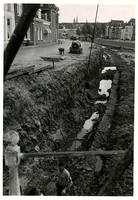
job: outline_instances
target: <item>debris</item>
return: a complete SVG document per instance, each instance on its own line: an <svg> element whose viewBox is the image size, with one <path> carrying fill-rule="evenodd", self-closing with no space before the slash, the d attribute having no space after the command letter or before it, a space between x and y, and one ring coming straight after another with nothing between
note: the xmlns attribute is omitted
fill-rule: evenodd
<svg viewBox="0 0 138 200"><path fill-rule="evenodd" d="M92 171L92 168L86 167L88 168L84 168L88 171Z"/></svg>
<svg viewBox="0 0 138 200"><path fill-rule="evenodd" d="M35 150L38 152L40 152L40 148L37 144L35 147Z"/></svg>
<svg viewBox="0 0 138 200"><path fill-rule="evenodd" d="M66 59L66 56L62 56L61 58L60 56L60 60L62 60Z"/></svg>
<svg viewBox="0 0 138 200"><path fill-rule="evenodd" d="M96 156L97 161L95 165L95 172L100 172L102 168L103 164L102 159L101 160L100 156Z"/></svg>

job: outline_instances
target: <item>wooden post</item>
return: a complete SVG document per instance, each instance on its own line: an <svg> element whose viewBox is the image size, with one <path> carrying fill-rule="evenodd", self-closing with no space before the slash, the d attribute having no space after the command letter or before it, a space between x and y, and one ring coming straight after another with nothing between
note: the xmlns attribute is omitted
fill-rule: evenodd
<svg viewBox="0 0 138 200"><path fill-rule="evenodd" d="M133 163L133 150L134 152L133 146L133 142L132 142L126 151L126 152L123 156L118 162L111 174L102 187L98 193L97 197L98 196L109 196L111 195L111 191L116 187L117 182L120 178L131 163Z"/></svg>
<svg viewBox="0 0 138 200"><path fill-rule="evenodd" d="M15 195L20 196L20 186L18 174L18 166L20 162L20 148L17 144L19 140L19 136L17 132L11 130L5 134L5 141L9 143L5 151L5 163L9 168L9 195Z"/></svg>

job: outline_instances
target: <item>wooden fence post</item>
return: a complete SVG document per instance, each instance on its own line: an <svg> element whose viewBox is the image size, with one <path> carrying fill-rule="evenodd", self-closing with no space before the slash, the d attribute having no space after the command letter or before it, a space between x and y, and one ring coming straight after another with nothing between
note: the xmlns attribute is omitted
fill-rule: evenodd
<svg viewBox="0 0 138 200"><path fill-rule="evenodd" d="M20 162L20 148L17 144L19 140L19 136L18 133L12 130L5 134L5 141L8 142L8 146L6 147L5 154L5 163L9 168L9 195L14 195L20 196L20 186L18 174L18 166Z"/></svg>

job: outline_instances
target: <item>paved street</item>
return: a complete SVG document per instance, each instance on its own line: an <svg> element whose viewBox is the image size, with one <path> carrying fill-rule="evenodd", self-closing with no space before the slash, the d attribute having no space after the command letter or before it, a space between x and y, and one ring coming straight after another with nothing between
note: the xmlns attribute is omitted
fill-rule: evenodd
<svg viewBox="0 0 138 200"><path fill-rule="evenodd" d="M102 43L104 45L119 46L132 49L135 49L135 42L133 41L129 41L117 40L103 39L100 38L98 39L99 38L95 39L95 41L97 44L101 44Z"/></svg>
<svg viewBox="0 0 138 200"><path fill-rule="evenodd" d="M53 66L53 63L50 61L45 61L39 56L46 57L60 57L58 48L64 48L65 50L64 54L65 58L64 60L60 60L59 62L55 62L54 65L54 70L60 70L63 66L67 66L77 62L83 61L88 57L90 50L90 42L81 42L83 50L83 54L71 54L69 53L69 49L72 43L72 40L66 39L62 39L62 44L54 44L56 43L48 44L44 44L37 46L25 46L20 48L11 66L10 70L13 69L19 69L24 68L28 66L35 65L35 69L46 66ZM122 41L110 40L100 39L96 39L96 41L95 42L99 44L109 44L121 46L132 47L132 49L135 45L135 43L130 41ZM93 51L97 50L96 49L93 44Z"/></svg>
<svg viewBox="0 0 138 200"><path fill-rule="evenodd" d="M60 62L55 62L55 69L59 68L66 64L67 65L69 65L76 62L77 61L84 60L88 57L90 49L89 50L90 44L90 42L81 42L83 50L83 54L70 54L69 51L70 45L71 47L72 40L62 39L62 44L53 44L37 46L29 46L21 47L18 52L12 64L11 69L17 69L31 65L35 64L35 68L43 67L44 66L51 65L52 67L52 62L46 61L45 61L39 56L46 57L56 56L59 57L59 55L60 57L58 48L60 48L60 47L65 49L64 56L66 56L67 57L63 60L58 61ZM94 49L93 50L94 52Z"/></svg>

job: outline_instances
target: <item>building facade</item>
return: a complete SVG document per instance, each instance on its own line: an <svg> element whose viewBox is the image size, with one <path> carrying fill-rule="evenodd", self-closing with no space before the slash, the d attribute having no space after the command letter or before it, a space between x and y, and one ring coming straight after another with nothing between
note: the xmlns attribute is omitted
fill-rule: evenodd
<svg viewBox="0 0 138 200"><path fill-rule="evenodd" d="M105 28L105 37L107 37L111 39L121 39L121 30L124 24L124 21L122 20L110 20L112 21L108 22Z"/></svg>
<svg viewBox="0 0 138 200"><path fill-rule="evenodd" d="M41 4L41 6L38 10L24 38L23 45L37 45L45 43L56 42L57 42L58 38L58 13L59 9L53 4ZM18 23L25 8L25 5L23 4L4 4L4 46L6 46L15 28Z"/></svg>
<svg viewBox="0 0 138 200"><path fill-rule="evenodd" d="M4 49L5 47L9 41L13 32L15 28L15 21L14 8L14 4L4 4L4 24L3 22L4 28L3 27L4 33L3 35L5 37L3 38L4 40Z"/></svg>
<svg viewBox="0 0 138 200"><path fill-rule="evenodd" d="M124 21L122 20L112 20L106 25L105 32L105 36L109 38L110 39L114 39L131 40L135 40L135 19L133 18L131 19L130 19L128 23L124 23Z"/></svg>
<svg viewBox="0 0 138 200"><path fill-rule="evenodd" d="M43 4L41 8L42 10L42 18L46 17L45 20L46 18L49 23L50 21L50 25L49 29L51 30L51 41L53 42L57 42L58 38L58 18L59 14L58 13L59 9L56 5L55 7L55 4Z"/></svg>

